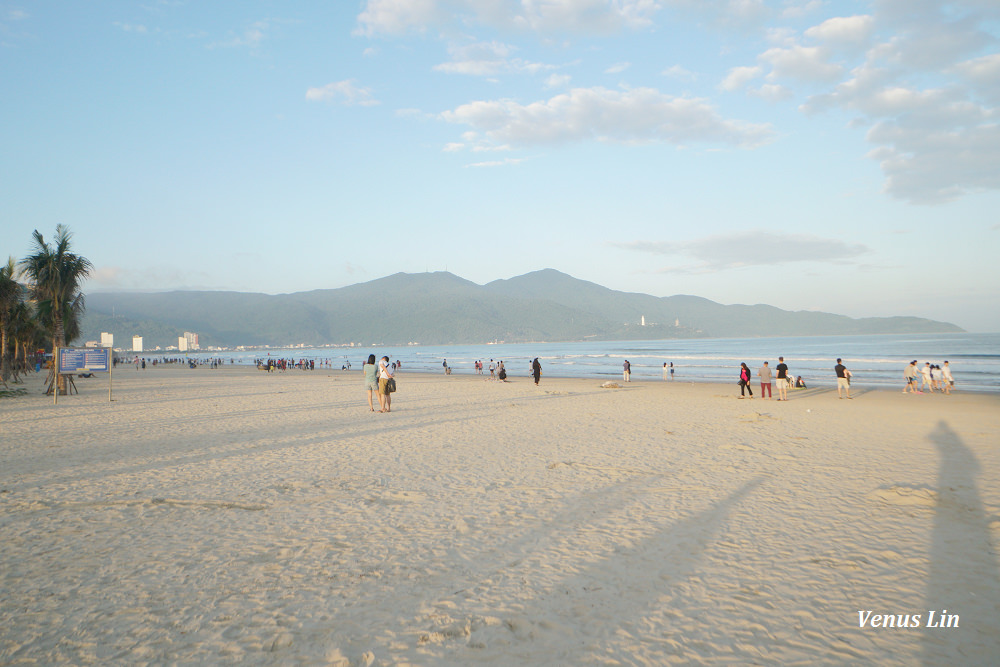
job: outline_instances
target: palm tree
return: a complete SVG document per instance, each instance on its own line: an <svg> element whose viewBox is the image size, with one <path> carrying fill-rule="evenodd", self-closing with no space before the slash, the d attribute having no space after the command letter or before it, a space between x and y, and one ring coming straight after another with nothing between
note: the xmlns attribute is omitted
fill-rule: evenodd
<svg viewBox="0 0 1000 667"><path fill-rule="evenodd" d="M45 332L41 325L34 316L31 309L27 303L21 302L15 306L11 313L9 324L9 338L13 338L14 356L12 366L12 374L15 382L20 382L19 375L28 373L29 351L39 349L45 345Z"/></svg>
<svg viewBox="0 0 1000 667"><path fill-rule="evenodd" d="M57 225L54 244L48 245L39 231L33 231L34 253L21 262L22 274L29 278L32 297L35 301L39 319L50 333L53 348L66 346L68 332L70 341L79 333L79 324L84 308L84 297L80 289L82 282L94 268L89 260L70 251L71 232L63 225ZM53 369L55 377L59 378L58 387L60 394L66 394L65 380Z"/></svg>
<svg viewBox="0 0 1000 667"><path fill-rule="evenodd" d="M0 381L5 384L11 373L9 348L10 334L13 313L17 305L23 301L22 286L16 280L16 262L14 258L10 257L7 264L0 267Z"/></svg>

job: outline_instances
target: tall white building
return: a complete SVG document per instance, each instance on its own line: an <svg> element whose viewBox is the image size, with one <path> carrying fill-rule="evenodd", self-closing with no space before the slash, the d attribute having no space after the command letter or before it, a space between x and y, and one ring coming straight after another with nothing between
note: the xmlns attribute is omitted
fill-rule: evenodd
<svg viewBox="0 0 1000 667"><path fill-rule="evenodd" d="M113 343L114 337L112 333L102 332L101 335L101 347L113 348Z"/></svg>
<svg viewBox="0 0 1000 667"><path fill-rule="evenodd" d="M189 332L185 332L184 337L187 345L185 349L196 350L200 349L199 338L198 333Z"/></svg>
<svg viewBox="0 0 1000 667"><path fill-rule="evenodd" d="M180 336L178 339L178 350L183 352L188 351L188 339L184 336Z"/></svg>
<svg viewBox="0 0 1000 667"><path fill-rule="evenodd" d="M133 336L132 349L133 352L143 352L143 338L140 336Z"/></svg>

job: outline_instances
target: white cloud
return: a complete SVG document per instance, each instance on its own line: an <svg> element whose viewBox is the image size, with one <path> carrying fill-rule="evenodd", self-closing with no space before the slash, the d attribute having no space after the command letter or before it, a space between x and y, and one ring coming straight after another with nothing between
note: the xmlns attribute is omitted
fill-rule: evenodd
<svg viewBox="0 0 1000 667"><path fill-rule="evenodd" d="M838 108L858 113L852 125L870 127L866 137L873 147L868 156L879 162L885 176L884 190L892 197L926 205L950 201L969 193L1000 189L1000 138L1000 62L994 25L1000 14L1000 5L973 1L947 2L880 0L871 19L872 35L888 35L865 52L863 61L830 90L809 97L801 110L811 113ZM870 26L851 17L827 22L807 31L805 35L821 40L863 36ZM785 72L771 72L775 80Z"/></svg>
<svg viewBox="0 0 1000 667"><path fill-rule="evenodd" d="M792 91L778 84L763 84L760 88L747 90L749 95L763 99L770 102L777 102L787 100L793 96Z"/></svg>
<svg viewBox="0 0 1000 667"><path fill-rule="evenodd" d="M674 65L661 72L661 75L681 80L692 81L697 80L697 75L690 71L679 65Z"/></svg>
<svg viewBox="0 0 1000 667"><path fill-rule="evenodd" d="M358 34L370 36L381 34L398 34L456 23L472 23L494 28L514 28L543 33L575 32L605 34L622 30L649 27L661 4L657 0L366 0L358 17Z"/></svg>
<svg viewBox="0 0 1000 667"><path fill-rule="evenodd" d="M357 87L354 80L345 80L338 82L330 83L320 87L309 88L306 93L306 99L313 101L339 101L346 105L372 106L380 103L372 97L371 89Z"/></svg>
<svg viewBox="0 0 1000 667"><path fill-rule="evenodd" d="M908 122L892 120L876 123L868 133L868 140L880 146L869 155L879 161L886 178L885 189L892 196L923 204L935 204L950 201L969 193L1000 189L1000 171L997 167L1000 150L1000 119L993 115L992 122L970 123L956 119L951 122L931 122L918 118ZM972 111L968 108L954 108L955 115L968 117ZM934 108L935 116L941 112L942 108Z"/></svg>
<svg viewBox="0 0 1000 667"><path fill-rule="evenodd" d="M546 79L545 84L547 88L563 88L569 85L571 81L571 76L564 74L552 74Z"/></svg>
<svg viewBox="0 0 1000 667"><path fill-rule="evenodd" d="M555 69L555 66L529 62L518 58L510 57L516 48L506 44L494 41L450 46L449 51L452 58L451 62L435 65L434 70L448 73L481 76L493 76L503 73L526 73L533 74L541 71Z"/></svg>
<svg viewBox="0 0 1000 667"><path fill-rule="evenodd" d="M709 143L751 148L767 143L774 137L771 126L724 119L705 100L670 96L648 88L616 91L599 88L579 88L544 101L524 105L512 100L476 101L441 114L441 118L449 122L473 127L475 141L516 146L556 144L590 140L620 143L641 143L660 142L682 145L693 143Z"/></svg>
<svg viewBox="0 0 1000 667"><path fill-rule="evenodd" d="M631 63L625 62L620 62L622 63L617 63L605 69L605 74L617 74L623 72L628 69L631 65Z"/></svg>
<svg viewBox="0 0 1000 667"><path fill-rule="evenodd" d="M742 29L758 24L769 16L772 12L763 0L662 0L663 5L686 11L699 16L703 16L720 25L733 26Z"/></svg>
<svg viewBox="0 0 1000 667"><path fill-rule="evenodd" d="M465 167L495 167L515 165L519 164L525 160L522 158L505 158L507 159L496 161L487 161L469 164Z"/></svg>
<svg viewBox="0 0 1000 667"><path fill-rule="evenodd" d="M955 72L973 86L980 96L991 101L995 104L1000 104L1000 52L959 63L954 68Z"/></svg>
<svg viewBox="0 0 1000 667"><path fill-rule="evenodd" d="M798 19L821 10L824 4L824 0L807 0L804 2L799 2L792 0L788 0L785 7L781 13L781 18L788 20L791 19Z"/></svg>
<svg viewBox="0 0 1000 667"><path fill-rule="evenodd" d="M369 36L377 33L390 34L400 34L412 30L422 30L428 25L440 22L447 17L447 11L438 0L368 0L357 20L359 25L358 32Z"/></svg>
<svg viewBox="0 0 1000 667"><path fill-rule="evenodd" d="M761 76L763 72L762 68L757 66L742 66L731 69L724 80L720 83L719 87L723 90L730 91L734 91L742 89L751 81L756 78Z"/></svg>
<svg viewBox="0 0 1000 667"><path fill-rule="evenodd" d="M818 25L806 30L805 35L810 38L823 43L835 46L863 46L869 43L874 29L874 18L869 15L858 15L849 17L836 17L829 19Z"/></svg>
<svg viewBox="0 0 1000 667"><path fill-rule="evenodd" d="M829 82L839 79L843 73L843 67L829 62L830 53L825 49L820 47L809 47L797 45L786 48L771 48L759 56L761 60L771 65L772 70L767 78L772 79L787 78L810 82Z"/></svg>
<svg viewBox="0 0 1000 667"><path fill-rule="evenodd" d="M663 272L691 273L708 273L751 266L766 266L802 262L845 263L870 251L863 245L809 235L801 235L754 230L740 233L712 236L685 242L655 241L637 241L626 243L611 243L614 247L670 257L687 257L696 263L662 269Z"/></svg>

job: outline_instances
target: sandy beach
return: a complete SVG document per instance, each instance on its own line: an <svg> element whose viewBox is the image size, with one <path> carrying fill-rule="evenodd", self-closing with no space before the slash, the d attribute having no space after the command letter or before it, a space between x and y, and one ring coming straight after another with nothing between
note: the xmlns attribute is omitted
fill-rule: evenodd
<svg viewBox="0 0 1000 667"><path fill-rule="evenodd" d="M468 375L400 374L391 414L369 413L360 370L267 373L247 368L157 368L115 371L111 403L105 375L77 381L81 393L51 401L32 377L29 396L0 399L0 664L654 665L997 664L1000 658L1000 397L992 395L904 395L898 391L857 391L853 400L838 400L834 386L791 392L788 402L738 399L738 386L643 381L606 390L598 380L513 377L506 384ZM911 627L882 627L887 614Z"/></svg>

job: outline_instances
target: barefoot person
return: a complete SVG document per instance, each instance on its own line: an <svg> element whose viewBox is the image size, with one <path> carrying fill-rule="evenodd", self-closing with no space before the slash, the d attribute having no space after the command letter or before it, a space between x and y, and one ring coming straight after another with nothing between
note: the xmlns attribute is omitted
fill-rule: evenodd
<svg viewBox="0 0 1000 667"><path fill-rule="evenodd" d="M787 401L787 390L789 382L788 367L785 363L783 357L779 356L778 360L779 362L775 368L777 381L778 395L778 401Z"/></svg>
<svg viewBox="0 0 1000 667"><path fill-rule="evenodd" d="M384 356L379 362L379 401L382 408L380 412L391 412L391 393L386 389L389 379L394 376L389 367L389 360L388 356Z"/></svg>
<svg viewBox="0 0 1000 667"><path fill-rule="evenodd" d="M745 362L741 362L740 379L739 384L741 391L741 400L745 396L744 391L748 392L751 399L753 398L752 389L750 385L751 372Z"/></svg>
<svg viewBox="0 0 1000 667"><path fill-rule="evenodd" d="M378 381L377 377L378 371L375 354L370 354L367 361L363 366L364 385L368 395L368 401L371 412L374 412L373 401L372 399L373 393L378 394ZM379 397L380 407L382 402Z"/></svg>
<svg viewBox="0 0 1000 667"><path fill-rule="evenodd" d="M837 384L838 398L844 398L842 391L846 394L846 399L851 399L850 392L850 380L851 372L842 364L842 359L838 358L837 360L837 364L834 369L837 377Z"/></svg>
<svg viewBox="0 0 1000 667"><path fill-rule="evenodd" d="M954 385L954 381L948 361L947 360L943 362L942 375L943 373L943 387L946 394L950 394L951 390Z"/></svg>
<svg viewBox="0 0 1000 667"><path fill-rule="evenodd" d="M917 393L917 377L918 373L917 364L917 360L913 360L904 370L903 374L905 383L902 393Z"/></svg>
<svg viewBox="0 0 1000 667"><path fill-rule="evenodd" d="M531 367L535 385L539 384L541 373L541 366L537 357L532 361Z"/></svg>

